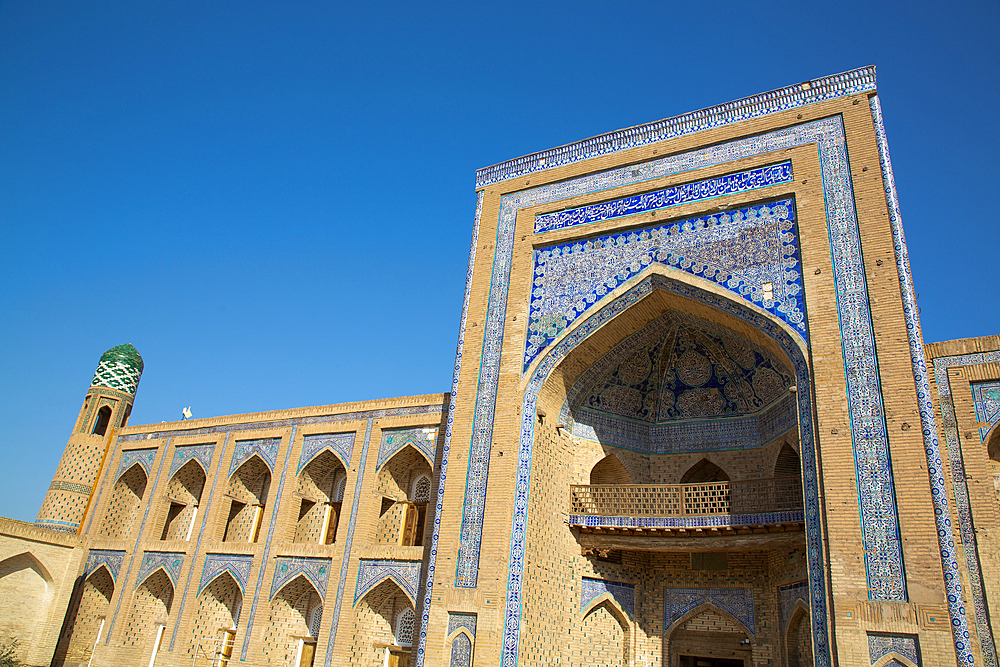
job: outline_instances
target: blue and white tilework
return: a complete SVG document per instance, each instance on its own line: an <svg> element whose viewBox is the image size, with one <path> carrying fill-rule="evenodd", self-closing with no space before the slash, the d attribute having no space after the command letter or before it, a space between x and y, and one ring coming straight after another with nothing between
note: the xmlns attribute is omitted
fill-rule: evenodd
<svg viewBox="0 0 1000 667"><path fill-rule="evenodd" d="M379 559L360 559L358 577L354 599L355 604L370 590L386 579L390 579L400 586L416 606L420 581L421 561L406 561Z"/></svg>
<svg viewBox="0 0 1000 667"><path fill-rule="evenodd" d="M580 611L583 612L593 600L604 594L609 594L622 608L630 618L634 618L635 587L631 584L609 581L593 578L583 577L581 585L581 596Z"/></svg>
<svg viewBox="0 0 1000 667"><path fill-rule="evenodd" d="M143 468L147 476L151 475L152 466L155 460L157 448L150 448L148 449L127 450L122 452L116 476L116 479L130 468L137 463Z"/></svg>
<svg viewBox="0 0 1000 667"><path fill-rule="evenodd" d="M155 570L162 568L169 578L172 584L176 587L182 565L185 559L185 553L159 552L144 552L135 581L136 587L140 586Z"/></svg>
<svg viewBox="0 0 1000 667"><path fill-rule="evenodd" d="M756 632L755 628L754 601L753 590L749 588L664 588L664 626L665 632L679 619L692 610L703 604L711 604L735 617L754 636Z"/></svg>
<svg viewBox="0 0 1000 667"><path fill-rule="evenodd" d="M267 564L271 549L285 482L288 476L281 474L270 512L271 514L266 535L262 561ZM266 568L262 566L259 570L250 611L250 616L241 652L241 660L245 661L248 651L256 612ZM249 442L267 444L254 444L244 456L248 458L251 453L267 452L272 446L275 458L281 439L272 440L258 440ZM288 437L289 446L285 449L285 457L280 471L288 471L291 453L293 448L290 444L295 442L298 426L293 426ZM240 454L241 441L237 441L233 459ZM269 465L273 471L276 461L271 461ZM233 465L230 470L230 475L237 466Z"/></svg>
<svg viewBox="0 0 1000 667"><path fill-rule="evenodd" d="M117 582L119 571L125 555L125 551L94 550L90 550L88 556L83 575L85 579L88 577L102 565L107 568L113 580Z"/></svg>
<svg viewBox="0 0 1000 667"><path fill-rule="evenodd" d="M771 338L793 363L797 386L809 387L810 371L800 344L783 326L743 303L668 277L654 274L644 278L616 299L598 309L547 351L533 371L525 390L521 412L521 428L511 532L510 564L508 572L507 595L502 652L502 667L516 666L520 627L520 610L525 561L525 533L534 439L535 413L538 395L546 379L571 351L608 322L658 289L702 303L739 319ZM811 393L806 391L796 392L803 473L807 551L815 664L820 667L830 666L830 651L827 626L824 552L816 464L816 447L812 424Z"/></svg>
<svg viewBox="0 0 1000 667"><path fill-rule="evenodd" d="M718 127L727 125L826 100L876 90L875 66L869 66L771 91L721 105L646 124L620 130L556 148L528 155L478 170L476 176L476 188L480 189L489 184L568 164Z"/></svg>
<svg viewBox="0 0 1000 667"><path fill-rule="evenodd" d="M797 602L801 601L808 607L808 582L804 581L779 588L781 611L781 628L784 629L787 625L791 613Z"/></svg>
<svg viewBox="0 0 1000 667"><path fill-rule="evenodd" d="M449 665L451 667L471 667L472 661L472 643L467 635L461 633L452 640L451 651Z"/></svg>
<svg viewBox="0 0 1000 667"><path fill-rule="evenodd" d="M336 595L334 605L331 626L324 663L324 667L332 667L333 649L336 640L342 603L346 586L347 576L351 560L353 539L361 495L373 424L373 418L369 418L366 423L366 428L359 459L359 464L355 479L355 487L353 499L351 505L351 513L344 548Z"/></svg>
<svg viewBox="0 0 1000 667"><path fill-rule="evenodd" d="M302 450L296 472L299 473L316 455L325 450L329 450L337 456L346 469L350 469L351 456L356 435L353 431L348 433L306 435L303 439Z"/></svg>
<svg viewBox="0 0 1000 667"><path fill-rule="evenodd" d="M215 447L215 443L181 446L176 447L172 461L167 475L171 477L182 467L191 460L196 460L201 466L206 475L210 469Z"/></svg>
<svg viewBox="0 0 1000 667"><path fill-rule="evenodd" d="M980 441L985 442L990 431L1000 420L1000 382L978 382L971 385L973 393L973 399L978 423L982 424L979 429Z"/></svg>
<svg viewBox="0 0 1000 667"><path fill-rule="evenodd" d="M708 280L780 318L805 339L807 334L804 313L804 299L793 199L779 201L569 242L537 249L534 253L534 279L523 365L524 369L570 325L617 288L654 264L662 264Z"/></svg>
<svg viewBox="0 0 1000 667"><path fill-rule="evenodd" d="M241 592L245 593L248 580L253 564L254 556L245 554L211 554L206 554L197 592L199 596L203 589L221 574L228 571L240 587Z"/></svg>
<svg viewBox="0 0 1000 667"><path fill-rule="evenodd" d="M895 653L919 667L921 666L918 641L915 635L902 635L869 633L868 638L870 663L873 665L889 653Z"/></svg>
<svg viewBox="0 0 1000 667"><path fill-rule="evenodd" d="M274 597L288 582L300 575L304 576L314 587L321 597L325 599L326 591L332 562L330 558L277 557L271 587L270 600Z"/></svg>
<svg viewBox="0 0 1000 667"><path fill-rule="evenodd" d="M668 528L733 527L769 524L787 524L804 522L805 518L803 511L787 511L766 513L672 517L646 517L583 515L571 514L567 517L570 526L627 528Z"/></svg>
<svg viewBox="0 0 1000 667"><path fill-rule="evenodd" d="M425 457L433 469L438 432L438 427L424 428L386 429L382 433L376 469L380 469L384 463L407 445L411 445Z"/></svg>
<svg viewBox="0 0 1000 667"><path fill-rule="evenodd" d="M791 161L686 184L600 203L573 208L535 216L534 233L540 233L629 216L700 200L712 199L720 196L749 191L773 185L790 182L793 178Z"/></svg>
<svg viewBox="0 0 1000 667"><path fill-rule="evenodd" d="M871 95L869 102L876 139L894 249L920 417L939 544L956 655L960 665L974 665L975 659L971 647L961 582L953 537L949 507L922 336L900 211L879 99L877 95ZM937 359L935 363L936 380L943 416L957 510L977 622L977 627L984 664L990 667L997 667L996 652L986 611L974 532L972 527L968 496L947 376L947 359Z"/></svg>
<svg viewBox="0 0 1000 667"><path fill-rule="evenodd" d="M118 390L134 396L142 374L142 368L115 358L106 358L102 357L90 386L102 386Z"/></svg>
<svg viewBox="0 0 1000 667"><path fill-rule="evenodd" d="M266 438L268 439L236 440L232 461L229 470L229 476L243 463L256 453L262 459L273 473L275 469L277 452L281 442L281 438Z"/></svg>
<svg viewBox="0 0 1000 667"><path fill-rule="evenodd" d="M424 667L425 647L430 615L442 515L448 464L455 413L455 404L459 391L459 381L463 358L473 272L475 264L484 192L480 191L477 196L471 245L466 280L450 397L447 409L447 415L441 462L438 477L437 495L429 555L423 595L421 622L414 667Z"/></svg>
<svg viewBox="0 0 1000 667"><path fill-rule="evenodd" d="M476 631L478 616L474 613L450 612L447 632L448 636L460 628L464 628L470 633L472 637L476 637Z"/></svg>

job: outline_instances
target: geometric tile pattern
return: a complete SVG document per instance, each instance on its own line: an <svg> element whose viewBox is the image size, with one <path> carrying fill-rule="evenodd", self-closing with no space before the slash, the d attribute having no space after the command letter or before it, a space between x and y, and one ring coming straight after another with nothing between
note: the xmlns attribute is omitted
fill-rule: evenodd
<svg viewBox="0 0 1000 667"><path fill-rule="evenodd" d="M103 565L107 567L114 581L117 581L117 576L125 555L125 551L90 550L84 571L83 578L85 579L99 567Z"/></svg>
<svg viewBox="0 0 1000 667"><path fill-rule="evenodd" d="M429 464L433 467L434 463L438 428L414 428L383 430L380 444L376 469L378 469L396 453L407 445L411 445L424 455Z"/></svg>
<svg viewBox="0 0 1000 667"><path fill-rule="evenodd" d="M472 661L472 643L466 634L459 634L452 640L451 657L450 655L449 667L471 667Z"/></svg>
<svg viewBox="0 0 1000 667"><path fill-rule="evenodd" d="M136 588L142 584L150 574L158 568L162 568L170 579L172 584L176 587L181 568L185 558L185 553L155 552L144 552L142 560L135 581Z"/></svg>
<svg viewBox="0 0 1000 667"><path fill-rule="evenodd" d="M331 558L278 557L276 561L271 590L270 600L276 595L287 582L300 575L305 576L315 587L321 598L325 597L330 572Z"/></svg>
<svg viewBox="0 0 1000 667"><path fill-rule="evenodd" d="M659 224L541 248L534 251L534 281L523 365L524 370L563 331L594 305L630 279L655 264L671 267L708 280L780 318L801 336L806 338L801 268L798 256L797 230L793 199L779 201Z"/></svg>
<svg viewBox="0 0 1000 667"><path fill-rule="evenodd" d="M241 592L245 592L247 583L253 564L254 556L245 554L211 554L206 554L204 564L197 592L199 596L203 589L215 579L224 572L228 572L239 585Z"/></svg>
<svg viewBox="0 0 1000 667"><path fill-rule="evenodd" d="M346 469L350 468L351 456L356 434L352 432L347 433L306 435L303 440L303 445L297 469L297 473L321 451L328 449L334 453L341 461Z"/></svg>
<svg viewBox="0 0 1000 667"><path fill-rule="evenodd" d="M868 640L870 661L872 665L889 653L894 652L908 660L919 667L921 666L917 637L913 635L897 635L868 633Z"/></svg>
<svg viewBox="0 0 1000 667"><path fill-rule="evenodd" d="M593 578L582 577L580 612L582 612L594 599L606 593L621 605L630 618L634 618L634 585L630 584L602 580Z"/></svg>
<svg viewBox="0 0 1000 667"><path fill-rule="evenodd" d="M120 462L116 476L116 480L124 472L130 468L133 464L138 463L145 471L148 478L151 474L151 469L157 453L157 448L143 449L122 451Z"/></svg>
<svg viewBox="0 0 1000 667"><path fill-rule="evenodd" d="M716 198L720 196L748 191L793 180L791 161L782 163L636 195L612 201L578 207L535 216L534 234L634 215L694 201Z"/></svg>
<svg viewBox="0 0 1000 667"><path fill-rule="evenodd" d="M539 392L551 372L580 344L609 321L656 290L662 290L702 303L739 319L771 338L794 364L797 386L810 386L810 371L800 346L785 329L772 320L734 300L664 276L654 274L645 278L622 295L587 318L547 352L533 371L525 390L521 411L521 430L513 504L502 659L502 667L515 667L519 637L521 588L525 564L525 534L534 440L535 414ZM816 666L830 666L830 653L826 610L825 567L822 555L823 541L816 460L816 445L811 428L800 428L806 534L814 655ZM803 424L811 424L813 417L810 392L801 391L796 394L798 405L798 421Z"/></svg>
<svg viewBox="0 0 1000 667"><path fill-rule="evenodd" d="M455 413L456 399L459 393L459 383L462 365L472 283L473 270L475 265L484 191L477 193L477 199L463 301L453 374L453 380L448 401L441 462L438 475L438 488L430 547L424 585L421 624L414 667L423 667L425 655L425 644L429 623L436 567L436 559L440 535L441 518L443 506Z"/></svg>
<svg viewBox="0 0 1000 667"><path fill-rule="evenodd" d="M229 472L230 476L243 463L256 453L268 466L272 474L275 469L277 452L282 438L266 438L268 439L236 440L232 461Z"/></svg>
<svg viewBox="0 0 1000 667"><path fill-rule="evenodd" d="M972 665L976 661L969 644L970 639L951 523L951 514L942 466L937 427L912 277L881 108L878 96L873 94L868 100L874 128L901 292L901 297L917 397L936 524L956 657L960 665ZM978 559L956 429L949 433L946 403L951 404L946 371L940 359L935 361L937 386L940 393L949 458L953 477L953 487L972 594L982 654L987 667L997 667L997 658L982 593L982 582Z"/></svg>
<svg viewBox="0 0 1000 667"><path fill-rule="evenodd" d="M753 589L749 588L710 589L692 588L664 588L664 628L669 628L678 619L693 609L703 604L711 604L730 614L746 627L751 634L755 634Z"/></svg>
<svg viewBox="0 0 1000 667"><path fill-rule="evenodd" d="M780 601L781 605L781 629L783 630L787 624L788 619L797 601L801 601L808 606L808 582L800 582L779 588Z"/></svg>
<svg viewBox="0 0 1000 667"><path fill-rule="evenodd" d="M102 386L125 392L131 396L135 395L143 370L143 362L137 350L131 345L126 343L112 348L105 352L102 356L90 386Z"/></svg>
<svg viewBox="0 0 1000 667"><path fill-rule="evenodd" d="M476 636L477 614L473 613L451 613L450 611L447 633L448 637L456 630L460 628L464 628L474 637Z"/></svg>
<svg viewBox="0 0 1000 667"><path fill-rule="evenodd" d="M194 460L198 461L202 468L206 473L210 469L212 457L214 452L215 443L199 445L177 446L168 473L168 477L172 477L174 473L189 461Z"/></svg>
<svg viewBox="0 0 1000 667"><path fill-rule="evenodd" d="M736 101L608 133L577 142L520 157L477 170L475 186L478 190L489 184L645 145L791 109L821 101L873 90L876 86L875 67L868 66L755 95Z"/></svg>
<svg viewBox="0 0 1000 667"><path fill-rule="evenodd" d="M666 527L689 528L712 527L732 527L768 524L786 524L803 522L805 518L803 511L789 511L753 514L725 514L706 516L664 517L649 517L584 515L570 514L567 519L570 526L631 528L662 528Z"/></svg>
<svg viewBox="0 0 1000 667"><path fill-rule="evenodd" d="M1000 421L1000 382L991 382L973 383L972 387L974 404L978 423L986 424L979 429L981 443L985 441L990 430Z"/></svg>
<svg viewBox="0 0 1000 667"><path fill-rule="evenodd" d="M418 591L420 580L421 561L407 561L376 559L360 559L358 577L354 599L355 604L371 589L385 579L391 579L402 588L414 604L418 597Z"/></svg>

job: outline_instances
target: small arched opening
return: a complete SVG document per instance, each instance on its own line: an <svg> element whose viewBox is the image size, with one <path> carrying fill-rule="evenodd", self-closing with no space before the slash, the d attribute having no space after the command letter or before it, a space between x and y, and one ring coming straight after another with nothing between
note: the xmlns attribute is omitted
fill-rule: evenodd
<svg viewBox="0 0 1000 667"><path fill-rule="evenodd" d="M114 538L125 538L131 533L142 502L148 479L145 469L137 462L119 477L113 488L112 494L98 532L100 536Z"/></svg>
<svg viewBox="0 0 1000 667"><path fill-rule="evenodd" d="M406 445L383 465L378 475L377 488L382 497L379 520L376 529L376 543L395 544L406 546L418 546L423 544L428 516L428 506L432 490L432 468L424 455L411 445Z"/></svg>
<svg viewBox="0 0 1000 667"><path fill-rule="evenodd" d="M197 515L201 497L206 481L206 475L199 462L193 458L182 466L171 478L167 488L167 513L160 539L165 540L190 540Z"/></svg>
<svg viewBox="0 0 1000 667"><path fill-rule="evenodd" d="M808 608L800 602L794 609L785 629L785 645L787 660L787 667L812 667L813 663L811 626Z"/></svg>
<svg viewBox="0 0 1000 667"><path fill-rule="evenodd" d="M752 649L754 642L751 634L746 627L730 614L712 604L703 604L690 611L673 623L667 634L665 652L669 657L669 665L680 667L700 667L705 664L714 667L748 666L752 664Z"/></svg>
<svg viewBox="0 0 1000 667"><path fill-rule="evenodd" d="M258 540L271 479L270 469L259 456L254 455L238 467L230 478L226 495L230 503L229 510L223 534L223 541L254 543Z"/></svg>
<svg viewBox="0 0 1000 667"><path fill-rule="evenodd" d="M343 494L346 482L346 471L340 460L330 450L324 450L310 461L299 474L296 496L300 499L300 503L293 541L331 544L335 543L342 508Z"/></svg>
<svg viewBox="0 0 1000 667"><path fill-rule="evenodd" d="M171 608L174 595L174 587L166 573L161 567L147 577L136 591L131 609L127 618L123 641L124 646L136 649L142 657L141 664L150 664L153 653L162 649L162 640L163 629L166 625Z"/></svg>
<svg viewBox="0 0 1000 667"><path fill-rule="evenodd" d="M296 667L310 667L313 663L317 636L322 617L323 599L306 577L300 575L290 581L275 595L270 604L268 624L264 631L263 654L268 664L294 665Z"/></svg>
<svg viewBox="0 0 1000 667"><path fill-rule="evenodd" d="M695 484L726 481L730 481L729 475L721 468L706 458L702 458L685 472L680 481L681 484Z"/></svg>
<svg viewBox="0 0 1000 667"><path fill-rule="evenodd" d="M615 604L606 599L594 605L588 609L582 621L574 631L577 637L573 645L574 654L573 659L574 664L588 664L605 665L609 667L625 667L629 665L629 652L631 628L629 620Z"/></svg>
<svg viewBox="0 0 1000 667"><path fill-rule="evenodd" d="M242 610L243 596L239 585L229 572L223 572L199 592L191 646L188 655L194 654L196 662L205 659L212 660L210 664L225 667L232 655L237 628Z"/></svg>
<svg viewBox="0 0 1000 667"><path fill-rule="evenodd" d="M397 667L408 667L415 635L418 630L415 619L413 602L393 580L387 578L365 594L355 607L356 629L351 654L363 657L363 664L388 664Z"/></svg>
<svg viewBox="0 0 1000 667"><path fill-rule="evenodd" d="M613 454L609 454L598 462L592 469L590 475L590 485L626 485L634 483L628 471L618 458Z"/></svg>
<svg viewBox="0 0 1000 667"><path fill-rule="evenodd" d="M92 434L100 436L104 436L106 432L111 419L112 409L110 406L105 405L98 410L97 416L92 430Z"/></svg>

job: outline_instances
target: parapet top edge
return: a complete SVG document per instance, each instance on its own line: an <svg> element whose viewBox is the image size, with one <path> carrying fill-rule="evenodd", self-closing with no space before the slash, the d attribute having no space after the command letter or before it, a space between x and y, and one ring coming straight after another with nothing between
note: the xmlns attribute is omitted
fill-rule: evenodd
<svg viewBox="0 0 1000 667"><path fill-rule="evenodd" d="M586 159L672 138L833 98L874 90L876 86L876 73L874 64L864 67L761 93L737 100L668 118L599 135L543 151L533 153L479 169L476 173L476 190L497 182L569 164Z"/></svg>

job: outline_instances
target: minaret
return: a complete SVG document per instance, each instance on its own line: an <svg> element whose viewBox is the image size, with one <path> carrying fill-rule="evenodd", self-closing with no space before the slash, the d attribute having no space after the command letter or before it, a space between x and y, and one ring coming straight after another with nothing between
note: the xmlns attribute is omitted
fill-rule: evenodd
<svg viewBox="0 0 1000 667"><path fill-rule="evenodd" d="M143 369L143 361L135 347L126 343L109 349L102 356L74 428L35 522L37 526L75 533L79 531L108 446L115 430L126 425Z"/></svg>

